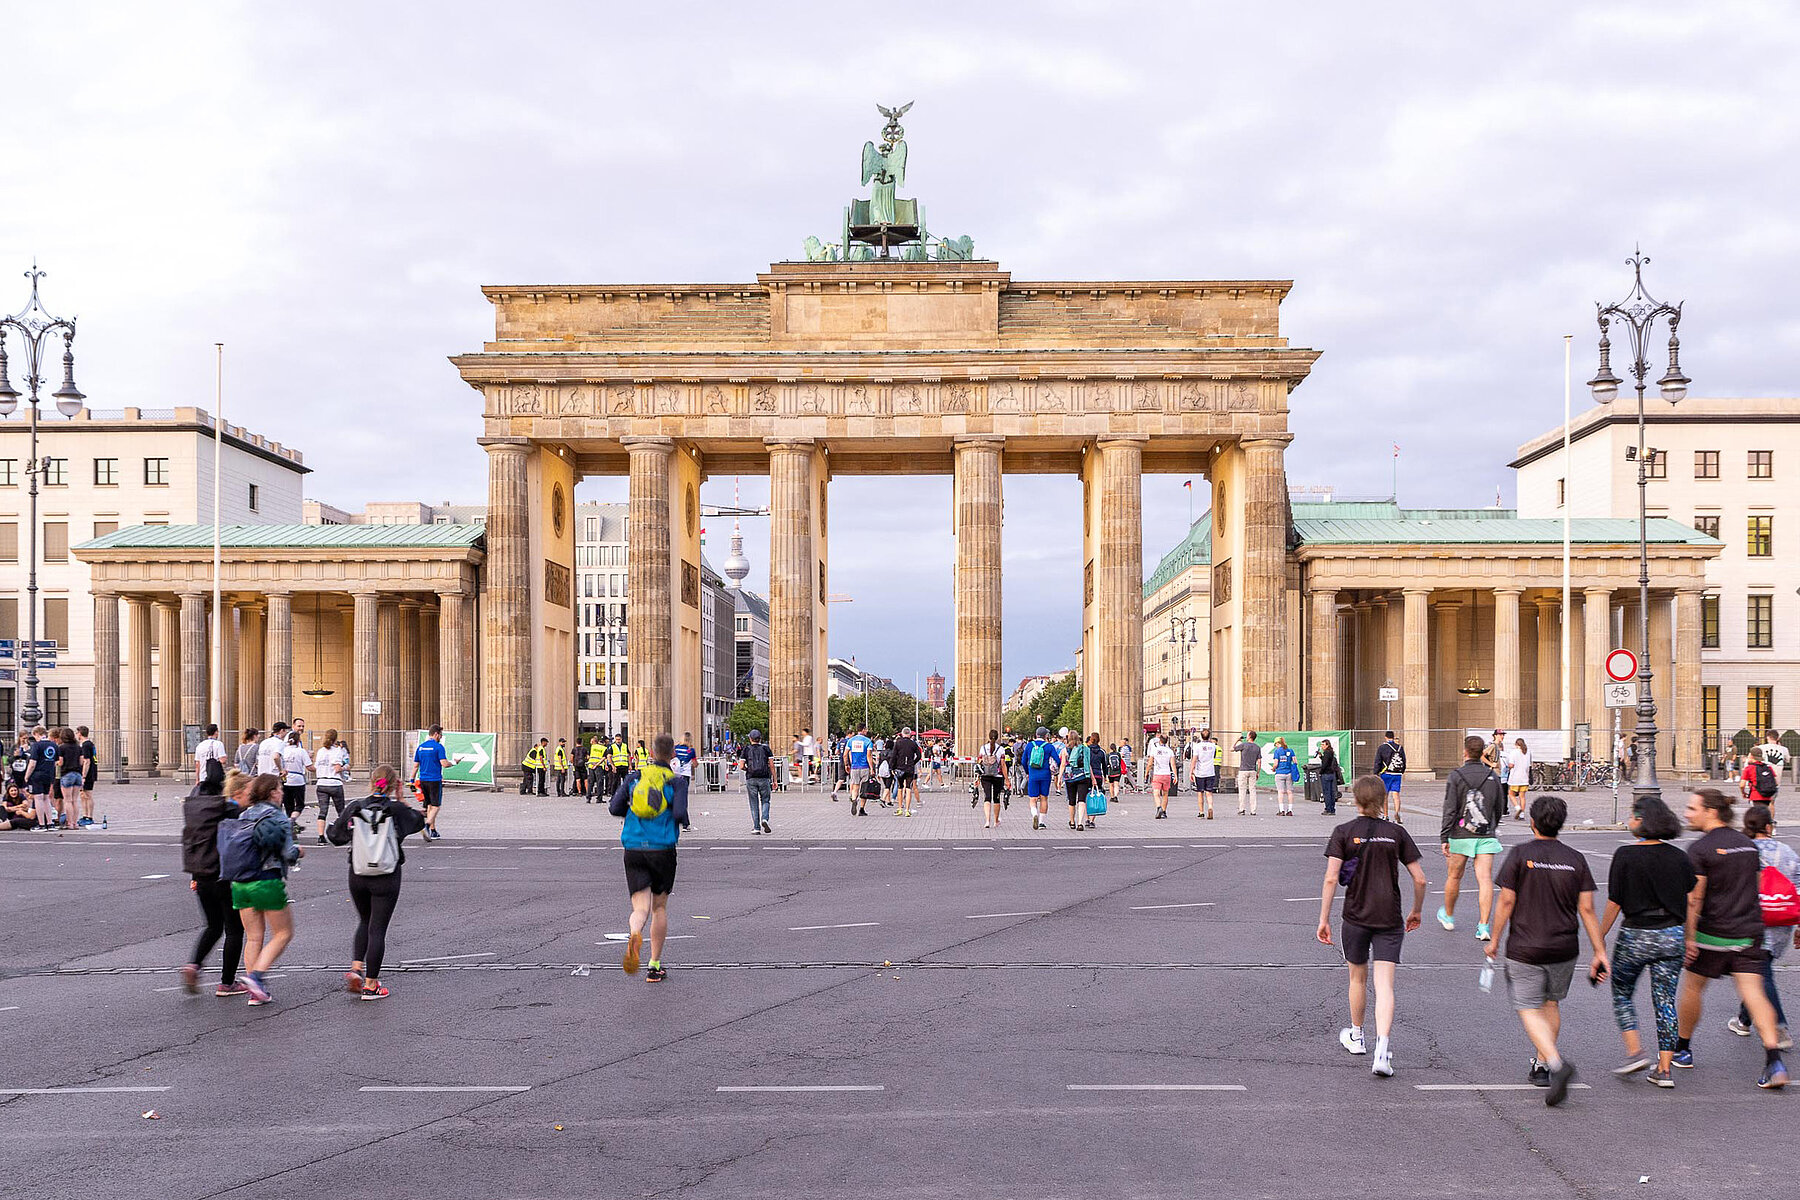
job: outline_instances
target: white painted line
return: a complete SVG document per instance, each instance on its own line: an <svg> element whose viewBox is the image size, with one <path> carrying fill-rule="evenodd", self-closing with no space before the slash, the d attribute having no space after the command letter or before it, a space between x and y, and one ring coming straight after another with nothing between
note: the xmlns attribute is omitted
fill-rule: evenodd
<svg viewBox="0 0 1800 1200"><path fill-rule="evenodd" d="M15 1005L0 1007L0 1012L11 1011L15 1011L19 1010L21 1006Z"/></svg>
<svg viewBox="0 0 1800 1200"><path fill-rule="evenodd" d="M1116 844L1103 844L1098 847L1099 849L1118 850L1126 850L1140 848L1132 845Z"/></svg>
<svg viewBox="0 0 1800 1200"><path fill-rule="evenodd" d="M167 1086L101 1086L97 1087L9 1088L0 1088L0 1095L48 1095L81 1094L138 1093L161 1093L171 1089Z"/></svg>
<svg viewBox="0 0 1800 1200"><path fill-rule="evenodd" d="M139 877L144 880L151 880L164 879L170 876L166 873L149 874Z"/></svg>
<svg viewBox="0 0 1800 1200"><path fill-rule="evenodd" d="M1527 1091L1544 1091L1545 1089L1529 1083L1507 1083L1503 1084L1414 1084L1415 1090L1436 1092ZM1583 1083L1573 1083L1568 1086L1573 1089L1589 1089L1591 1085Z"/></svg>
<svg viewBox="0 0 1800 1200"><path fill-rule="evenodd" d="M481 952L477 953L470 953L427 957L409 960L401 960L403 965L409 965L422 964L441 961L452 961L466 959L474 959L496 957L495 952Z"/></svg>
<svg viewBox="0 0 1800 1200"><path fill-rule="evenodd" d="M1131 906L1130 911L1145 911L1165 909L1174 909L1198 907L1209 907L1216 906L1216 902L1189 902L1136 906Z"/></svg>
<svg viewBox="0 0 1800 1200"><path fill-rule="evenodd" d="M721 1086L715 1089L719 1093L811 1093L866 1092L881 1092L885 1090L884 1085L807 1085L773 1086Z"/></svg>
<svg viewBox="0 0 1800 1200"><path fill-rule="evenodd" d="M1047 909L1037 911L1006 912L996 913L974 914L966 915L964 919L1002 918L1047 915L1051 915Z"/></svg>
<svg viewBox="0 0 1800 1200"><path fill-rule="evenodd" d="M489 1093L493 1092L516 1093L530 1090L529 1085L419 1085L415 1086L364 1086L359 1088L359 1092L372 1093Z"/></svg>
<svg viewBox="0 0 1800 1200"><path fill-rule="evenodd" d="M424 870L460 870L491 871L514 871L523 869L517 866L467 865L460 864L448 865L433 864L424 866Z"/></svg>
<svg viewBox="0 0 1800 1200"><path fill-rule="evenodd" d="M519 847L521 850L532 851L554 851L564 849L564 847L557 846L535 845L527 845Z"/></svg>
<svg viewBox="0 0 1800 1200"><path fill-rule="evenodd" d="M1159 1092L1182 1091L1209 1092L1244 1092L1249 1089L1243 1085L1205 1084L1071 1084L1065 1089L1071 1091L1095 1091L1102 1092L1125 1091L1146 1091Z"/></svg>
<svg viewBox="0 0 1800 1200"><path fill-rule="evenodd" d="M879 926L880 922L859 922L855 923L849 923L795 927L789 927L789 931L809 931Z"/></svg>

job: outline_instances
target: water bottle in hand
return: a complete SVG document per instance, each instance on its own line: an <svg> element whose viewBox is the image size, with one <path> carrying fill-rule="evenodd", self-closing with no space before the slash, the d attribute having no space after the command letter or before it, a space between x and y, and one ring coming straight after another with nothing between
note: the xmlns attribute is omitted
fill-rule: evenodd
<svg viewBox="0 0 1800 1200"><path fill-rule="evenodd" d="M1478 986L1483 993L1491 993L1495 974L1495 959L1491 956L1487 956L1478 976Z"/></svg>

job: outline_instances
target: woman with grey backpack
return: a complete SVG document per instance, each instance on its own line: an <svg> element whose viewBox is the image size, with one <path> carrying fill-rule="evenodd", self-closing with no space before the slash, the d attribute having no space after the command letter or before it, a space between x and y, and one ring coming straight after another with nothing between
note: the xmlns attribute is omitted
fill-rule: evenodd
<svg viewBox="0 0 1800 1200"><path fill-rule="evenodd" d="M379 979L385 953L385 937L400 895L404 860L403 839L426 828L423 815L400 798L401 776L393 766L380 766L371 773L372 794L349 804L331 825L326 835L331 844L350 847L349 893L359 918L353 938L353 963L344 976L348 990L367 1002L384 998L390 994Z"/></svg>

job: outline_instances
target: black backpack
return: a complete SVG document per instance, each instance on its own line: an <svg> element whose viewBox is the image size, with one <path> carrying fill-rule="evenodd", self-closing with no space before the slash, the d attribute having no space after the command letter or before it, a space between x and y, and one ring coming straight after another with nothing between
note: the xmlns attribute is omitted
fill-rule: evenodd
<svg viewBox="0 0 1800 1200"><path fill-rule="evenodd" d="M770 775L771 754L767 745L760 742L753 742L745 746L743 754L747 777L766 777Z"/></svg>
<svg viewBox="0 0 1800 1200"><path fill-rule="evenodd" d="M1765 799L1774 798L1778 789L1778 782L1774 770L1765 762L1759 761L1752 764L1754 768L1752 787L1758 796Z"/></svg>

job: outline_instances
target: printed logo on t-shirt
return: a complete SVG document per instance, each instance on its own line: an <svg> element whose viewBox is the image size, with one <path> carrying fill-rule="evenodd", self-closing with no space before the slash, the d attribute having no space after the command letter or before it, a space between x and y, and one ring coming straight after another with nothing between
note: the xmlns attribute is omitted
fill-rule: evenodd
<svg viewBox="0 0 1800 1200"><path fill-rule="evenodd" d="M1725 855L1733 853L1758 853L1757 848L1753 845L1746 846L1724 847L1715 848L1715 853L1721 855Z"/></svg>
<svg viewBox="0 0 1800 1200"><path fill-rule="evenodd" d="M1544 862L1527 858L1525 864L1527 868L1537 868L1573 872L1577 871L1577 867L1569 864L1550 862Z"/></svg>

